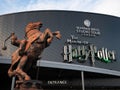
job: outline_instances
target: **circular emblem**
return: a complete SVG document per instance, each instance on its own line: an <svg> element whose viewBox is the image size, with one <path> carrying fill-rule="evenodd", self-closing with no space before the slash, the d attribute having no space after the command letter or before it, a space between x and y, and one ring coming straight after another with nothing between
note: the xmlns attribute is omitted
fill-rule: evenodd
<svg viewBox="0 0 120 90"><path fill-rule="evenodd" d="M84 19L84 24L86 27L90 27L91 23L90 20L86 19L85 21Z"/></svg>

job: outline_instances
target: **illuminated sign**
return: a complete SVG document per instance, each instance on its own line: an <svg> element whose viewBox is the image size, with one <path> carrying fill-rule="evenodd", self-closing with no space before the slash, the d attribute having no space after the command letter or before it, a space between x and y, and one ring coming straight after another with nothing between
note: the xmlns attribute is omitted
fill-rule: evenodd
<svg viewBox="0 0 120 90"><path fill-rule="evenodd" d="M68 84L68 81L66 80L51 80L47 81L47 84L52 85L64 85Z"/></svg>
<svg viewBox="0 0 120 90"><path fill-rule="evenodd" d="M99 36L101 33L99 28L95 28L91 27L91 23L90 20L86 19L85 21L84 19L84 26L76 26L76 30L75 31L76 35L72 34L71 33L70 38L67 38L64 46L63 55L64 61L73 62L75 60L77 60L79 62L84 62L90 59L92 63L93 67L95 64L95 60L101 60L101 61L106 63L116 61L115 52L114 50L108 50L108 48L104 48L104 47L98 49L97 46L96 46L90 42L89 41L81 40L80 41L79 35L84 36L82 37L87 36L89 38L97 36Z"/></svg>
<svg viewBox="0 0 120 90"><path fill-rule="evenodd" d="M97 48L97 47L93 45L79 45L76 47L71 46L73 45L67 44L69 45L64 45L64 52L63 53L64 61L68 60L66 61L71 62L73 62L73 59L76 59L80 62L84 62L88 60L88 58L90 58L92 62L93 66L95 63L95 59L100 60L107 63L110 62L115 61L116 57L115 59L115 51L113 50L107 50L109 49L102 47L104 48L98 49Z"/></svg>

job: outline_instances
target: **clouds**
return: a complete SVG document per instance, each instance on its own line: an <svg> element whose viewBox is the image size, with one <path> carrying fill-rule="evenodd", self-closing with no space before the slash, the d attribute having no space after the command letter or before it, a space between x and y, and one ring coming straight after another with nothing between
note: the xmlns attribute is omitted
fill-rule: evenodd
<svg viewBox="0 0 120 90"><path fill-rule="evenodd" d="M13 13L16 12L20 12L24 10L25 10L25 5L28 5L26 4L30 1L26 0L23 2L20 1L22 0L0 0L0 15L3 14Z"/></svg>
<svg viewBox="0 0 120 90"><path fill-rule="evenodd" d="M52 10L50 9L55 10L78 10L76 11L84 10L88 9L92 1L93 2L94 1L95 3L95 0L36 0L36 3L29 4L27 7L27 10L31 10L29 9L34 10ZM34 0L30 0L32 1Z"/></svg>
<svg viewBox="0 0 120 90"><path fill-rule="evenodd" d="M93 12L107 14L117 16L119 16L120 18L120 0L101 0L100 2L96 4L96 5L92 11Z"/></svg>
<svg viewBox="0 0 120 90"><path fill-rule="evenodd" d="M27 11L40 10L68 10L77 11L92 12L105 14L112 15L120 17L120 4L119 6L120 0L24 0L24 2L21 2L21 0L1 0L0 2L1 2L0 4L6 4L6 6L1 5L2 11L0 11L0 14L10 13L17 12Z"/></svg>
<svg viewBox="0 0 120 90"><path fill-rule="evenodd" d="M36 0L36 3L29 4L26 9L27 10L69 10L89 12L98 13L111 15L118 16L120 17L120 4L119 6L120 0ZM30 0L32 1L34 0Z"/></svg>

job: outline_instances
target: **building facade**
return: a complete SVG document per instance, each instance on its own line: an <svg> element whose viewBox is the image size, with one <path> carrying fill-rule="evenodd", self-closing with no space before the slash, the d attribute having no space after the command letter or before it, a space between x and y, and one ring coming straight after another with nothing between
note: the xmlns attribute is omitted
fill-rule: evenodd
<svg viewBox="0 0 120 90"><path fill-rule="evenodd" d="M119 90L120 88L118 83L120 83L119 76L120 78L120 57L119 53L120 53L119 47L120 47L119 37L120 37L119 33L120 27L119 28L120 22L120 18L118 17L111 16L84 12L66 11L33 11L29 12L24 12L5 15L0 16L0 56L0 65L2 69L0 71L3 71L0 75L2 75L1 78L3 77L8 83L9 84L3 83L3 88L10 87L12 81L11 80L7 75L7 70L10 64L11 57L11 53L15 52L16 47L12 45L11 46L10 40L6 41L7 49L6 51L2 50L4 40L13 32L17 35L19 39L24 39L26 25L31 22L36 22L40 21L44 24L40 31L43 32L47 28L49 28L52 32L56 31L60 31L62 36L61 40L58 40L55 38L50 46L44 50L41 56L41 60L38 60L37 64L36 65L37 69L30 71L30 75L35 79L41 80L45 83L43 83L43 87L47 89L44 90L50 89L54 89L53 88L65 90L70 89L77 90L79 89L84 90L81 88L85 88L88 90L97 90L101 89L106 90L108 89L113 90ZM5 72L5 77L3 73L3 72ZM81 76L83 75L84 77ZM1 80L2 83L2 79Z"/></svg>

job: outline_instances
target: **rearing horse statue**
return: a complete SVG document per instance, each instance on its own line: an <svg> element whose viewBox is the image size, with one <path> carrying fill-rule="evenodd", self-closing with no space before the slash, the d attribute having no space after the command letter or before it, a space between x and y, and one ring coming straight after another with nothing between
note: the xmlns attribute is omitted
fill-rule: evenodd
<svg viewBox="0 0 120 90"><path fill-rule="evenodd" d="M42 23L40 22L33 22L35 23L30 23L26 26L25 31L25 38L24 40L20 40L16 37L15 33L12 33L11 36L11 44L17 46L18 48L14 53L13 51L12 58L11 56L12 60L11 65L8 71L8 75L11 77L13 76L17 76L19 81L29 80L31 79L29 75L25 72L31 67L32 63L37 61L39 58L39 57L45 48L49 46L50 45L52 41L54 36L58 39L61 39L61 35L59 31L54 32L52 33L48 28L43 32L40 31L41 26L42 28ZM27 65L27 69L26 67Z"/></svg>

